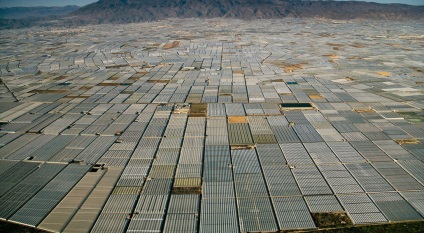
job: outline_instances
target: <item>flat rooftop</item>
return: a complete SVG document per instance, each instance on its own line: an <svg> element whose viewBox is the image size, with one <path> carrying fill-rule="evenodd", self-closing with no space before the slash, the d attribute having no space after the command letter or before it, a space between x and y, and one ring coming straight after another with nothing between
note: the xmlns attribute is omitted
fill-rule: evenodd
<svg viewBox="0 0 424 233"><path fill-rule="evenodd" d="M319 228L312 216L318 213L335 213L347 216L355 225L420 220L424 220L424 65L423 42L424 28L421 22L355 21L335 25L332 21L290 19L245 21L226 19L177 19L149 23L90 26L68 29L38 28L3 31L0 38L0 219L54 232L271 232L282 230Z"/></svg>

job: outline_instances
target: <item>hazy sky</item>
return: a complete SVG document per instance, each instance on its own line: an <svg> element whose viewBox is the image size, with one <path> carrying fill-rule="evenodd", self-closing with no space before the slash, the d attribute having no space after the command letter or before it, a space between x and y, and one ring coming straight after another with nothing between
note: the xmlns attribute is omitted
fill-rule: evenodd
<svg viewBox="0 0 424 233"><path fill-rule="evenodd" d="M0 0L0 7L4 7L25 6L55 6L76 5L82 6L94 2L98 1L96 0ZM424 0L364 0L366 1L384 3L401 3L415 5L424 5ZM343 1L347 1L345 0L340 0Z"/></svg>

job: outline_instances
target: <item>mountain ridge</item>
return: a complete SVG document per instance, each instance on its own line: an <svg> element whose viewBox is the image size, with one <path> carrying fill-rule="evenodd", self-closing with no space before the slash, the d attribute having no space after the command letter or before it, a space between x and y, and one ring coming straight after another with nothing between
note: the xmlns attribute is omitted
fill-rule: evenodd
<svg viewBox="0 0 424 233"><path fill-rule="evenodd" d="M67 5L69 6L57 7L59 6L47 7L40 6L36 7L8 7L0 8L0 18L7 19L20 19L30 17L42 17L54 15L64 15L76 10L80 8L80 7L73 5Z"/></svg>
<svg viewBox="0 0 424 233"><path fill-rule="evenodd" d="M354 19L358 18L379 19L424 19L424 6L414 6L402 4L382 4L366 2L346 1L310 1L288 0L175 0L171 1L165 0L102 0L81 8L70 14L92 23L118 23L146 21L163 19L168 17L189 18L193 18L198 17L202 18L225 17L245 19L270 18L294 17L305 18L316 17L334 19Z"/></svg>
<svg viewBox="0 0 424 233"><path fill-rule="evenodd" d="M246 20L259 19L286 18L284 17L303 18L320 18L340 20L363 19L386 20L424 20L424 6L415 6L403 4L383 4L368 2L346 1L311 1L289 0L170 0L102 0L80 8L64 16L58 17L59 16L41 18L30 22L23 20L0 20L0 27L6 28L35 26L38 25L47 26L51 25L66 26L78 26L82 25L110 23L115 24L141 22L160 20L168 18L213 18L222 17L242 19Z"/></svg>

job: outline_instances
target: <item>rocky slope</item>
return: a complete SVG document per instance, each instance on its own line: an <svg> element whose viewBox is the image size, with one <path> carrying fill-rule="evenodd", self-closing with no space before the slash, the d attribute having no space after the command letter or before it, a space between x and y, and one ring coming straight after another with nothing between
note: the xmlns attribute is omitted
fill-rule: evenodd
<svg viewBox="0 0 424 233"><path fill-rule="evenodd" d="M356 19L379 19L402 20L424 20L424 6L414 6L402 4L380 4L367 2L347 1L319 1L285 0L101 0L80 8L63 17L48 17L37 20L0 20L0 28L10 28L26 26L43 25L77 26L89 24L110 23L123 23L140 22L164 19L167 18L202 18L225 17L251 20L252 19L293 17L298 18L322 18L343 20Z"/></svg>
<svg viewBox="0 0 424 233"><path fill-rule="evenodd" d="M181 17L185 18L198 17L229 17L245 19L270 18L295 17L305 18L310 17L315 17L337 19L354 19L358 18L379 19L424 19L424 6L414 6L399 4L380 4L365 2L311 1L289 0L103 0L81 8L70 15L77 17L81 21L92 23L117 23L134 22L163 19L169 17Z"/></svg>

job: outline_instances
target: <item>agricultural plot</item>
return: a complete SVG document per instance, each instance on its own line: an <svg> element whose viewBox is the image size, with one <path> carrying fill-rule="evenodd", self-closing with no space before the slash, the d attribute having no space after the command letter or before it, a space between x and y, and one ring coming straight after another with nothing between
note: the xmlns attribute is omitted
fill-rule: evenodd
<svg viewBox="0 0 424 233"><path fill-rule="evenodd" d="M0 219L55 232L270 232L294 229L313 229L334 224L316 218L336 219L337 225L349 225L424 220L424 83L423 26L421 22L354 21L342 23L323 20L284 19L245 21L225 19L172 20L137 24L89 26L70 29L39 28L4 31L0 36L0 199Z"/></svg>

